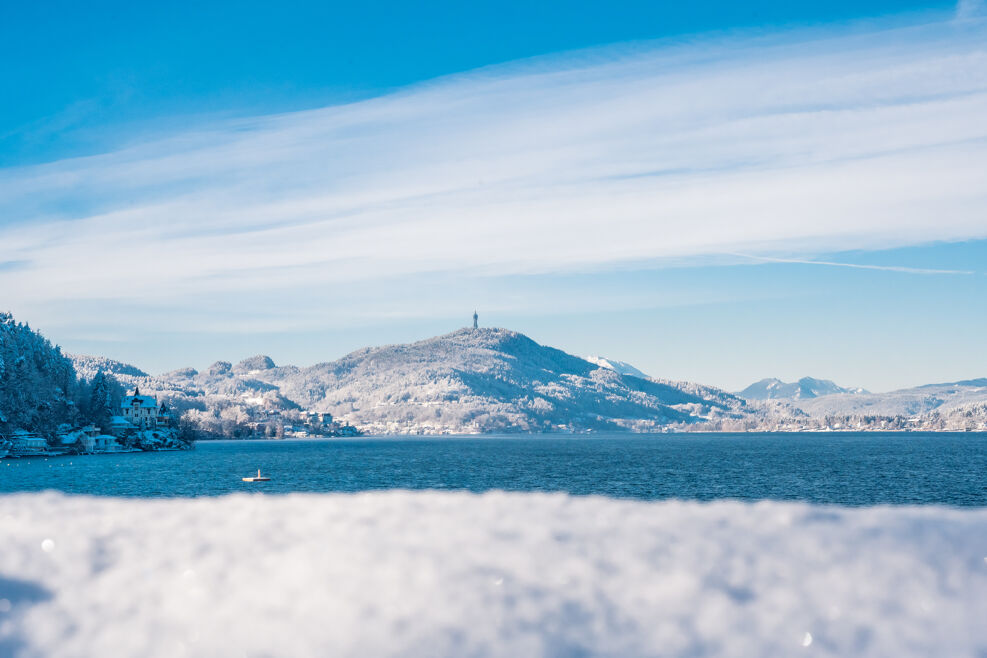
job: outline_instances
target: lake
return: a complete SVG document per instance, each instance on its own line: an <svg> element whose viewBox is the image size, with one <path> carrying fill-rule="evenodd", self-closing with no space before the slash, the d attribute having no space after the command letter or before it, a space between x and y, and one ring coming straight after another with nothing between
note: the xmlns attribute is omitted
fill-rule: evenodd
<svg viewBox="0 0 987 658"><path fill-rule="evenodd" d="M906 504L987 505L987 433L806 433L796 434L691 434L563 436L555 435L516 435L453 437L200 442L194 451L0 460L0 493L51 489L69 493L129 497L183 497L248 492L349 492L398 488L405 489L551 491L653 500L668 498L691 499L792 500L849 505ZM246 484L240 480L259 469L273 480L265 483Z"/></svg>

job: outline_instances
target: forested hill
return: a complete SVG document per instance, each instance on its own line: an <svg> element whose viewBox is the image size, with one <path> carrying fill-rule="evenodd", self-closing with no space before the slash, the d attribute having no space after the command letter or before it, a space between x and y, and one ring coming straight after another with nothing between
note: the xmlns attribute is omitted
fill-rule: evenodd
<svg viewBox="0 0 987 658"><path fill-rule="evenodd" d="M464 329L413 343L364 348L335 361L309 367L279 366L263 354L234 364L219 360L202 372L188 367L149 378L132 366L117 363L111 370L122 383L159 396L173 408L186 411L203 429L214 435L239 436L250 426L276 418L289 419L304 411L324 411L369 433L461 433L611 430L651 431L672 428L720 427L723 422L741 422L750 415L745 401L715 388L628 375L558 350L538 343L523 334L503 328ZM76 355L76 368L85 371L99 360Z"/></svg>
<svg viewBox="0 0 987 658"><path fill-rule="evenodd" d="M410 433L418 434L616 430L796 431L825 429L924 430L987 430L987 381L977 380L872 395L860 389L842 389L826 381L803 379L798 399L744 399L710 386L647 377L631 366L597 356L588 361L539 343L524 335L504 328L464 329L412 343L363 348L338 360L307 367L280 365L260 354L235 364L219 360L201 372L187 367L152 377L133 366L97 357L73 356L79 373L108 372L128 388L139 385L143 392L159 396L171 408L184 413L208 434L233 437L255 435L260 425L297 424L311 411L326 412L371 434Z"/></svg>
<svg viewBox="0 0 987 658"><path fill-rule="evenodd" d="M0 432L7 434L15 429L25 429L52 437L59 424L70 421L77 412L73 399L77 392L75 373L71 362L51 342L24 323L17 323L11 314L0 312Z"/></svg>
<svg viewBox="0 0 987 658"><path fill-rule="evenodd" d="M554 431L600 429L653 430L669 426L684 426L729 418L744 418L746 411L744 401L717 389L629 376L541 344L518 332L497 328L465 329L410 344L375 347L357 351L336 361L302 369L290 367L257 370L250 376L277 385L284 396L307 408L328 411L370 432L425 432Z"/></svg>

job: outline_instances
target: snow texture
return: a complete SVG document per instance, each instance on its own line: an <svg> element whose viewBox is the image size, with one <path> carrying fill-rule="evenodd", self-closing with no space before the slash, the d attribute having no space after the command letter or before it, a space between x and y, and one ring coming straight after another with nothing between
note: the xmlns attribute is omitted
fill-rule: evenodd
<svg viewBox="0 0 987 658"><path fill-rule="evenodd" d="M0 496L0 655L7 656L599 656L984 656L987 648L987 511L928 508L838 508L774 502L738 503L637 502L543 494L393 492L346 495L235 496L209 499L131 500L70 497L52 493Z"/></svg>

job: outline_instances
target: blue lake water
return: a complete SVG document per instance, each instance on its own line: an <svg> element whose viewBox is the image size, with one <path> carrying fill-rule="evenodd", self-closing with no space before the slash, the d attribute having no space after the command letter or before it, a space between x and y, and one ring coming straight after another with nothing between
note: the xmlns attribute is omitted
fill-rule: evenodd
<svg viewBox="0 0 987 658"><path fill-rule="evenodd" d="M236 492L346 492L400 488L404 489L552 491L644 499L775 499L851 505L908 504L987 505L987 434L810 433L806 434L724 434L559 436L555 435L418 438L375 438L314 440L201 442L194 451L0 460L0 493L50 489L79 494L142 497L177 497L226 494ZM259 468L273 480L249 485L240 480Z"/></svg>

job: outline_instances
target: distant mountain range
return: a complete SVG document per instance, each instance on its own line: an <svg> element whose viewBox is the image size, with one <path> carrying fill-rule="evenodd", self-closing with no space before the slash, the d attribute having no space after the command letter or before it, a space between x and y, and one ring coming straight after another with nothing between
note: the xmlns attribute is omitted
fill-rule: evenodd
<svg viewBox="0 0 987 658"><path fill-rule="evenodd" d="M853 389L840 387L830 380L822 380L809 377L804 377L796 382L787 383L775 378L762 379L741 391L736 395L749 400L802 400L837 394L862 394L868 392L859 387Z"/></svg>
<svg viewBox="0 0 987 658"><path fill-rule="evenodd" d="M927 419L932 415L943 416L954 415L960 418L968 418L971 422L987 412L987 378L982 378L948 383L932 384L882 393L842 393L794 402L795 406L815 417L839 415L846 416L895 416L913 419Z"/></svg>
<svg viewBox="0 0 987 658"><path fill-rule="evenodd" d="M586 431L878 429L987 429L987 380L971 380L879 394L839 386L830 381L805 378L791 384L775 379L762 380L735 395L711 386L652 378L629 364L599 356L580 358L538 343L520 333L503 328L464 329L414 343L365 348L337 360L308 367L279 366L268 356L258 355L234 364L220 360L202 372L189 367L150 377L139 368L101 357L71 356L78 373L90 377L100 370L114 375L124 385L159 395L177 409L190 411L201 423L224 428L245 426L278 413L328 412L368 433L481 433L501 431Z"/></svg>
<svg viewBox="0 0 987 658"><path fill-rule="evenodd" d="M881 393L872 393L861 388L844 388L829 380L821 380L807 377L793 383L786 383L776 379L762 379L736 394L749 401L762 400L783 401L813 418L844 417L901 417L926 428L935 417L956 416L978 419L987 410L987 378L927 385Z"/></svg>

